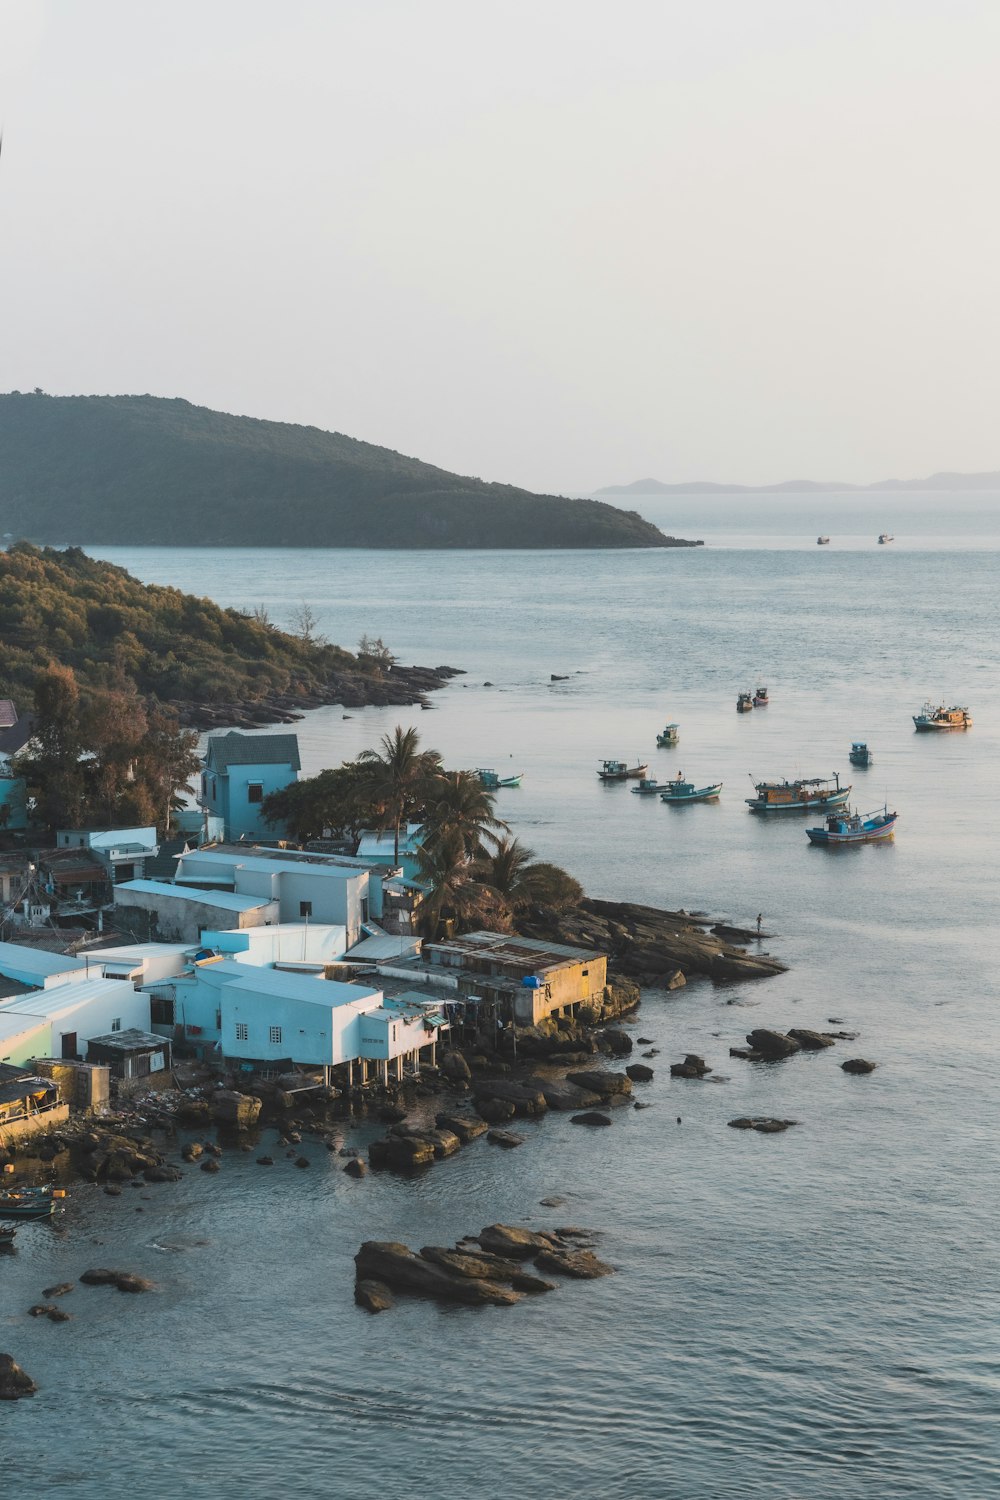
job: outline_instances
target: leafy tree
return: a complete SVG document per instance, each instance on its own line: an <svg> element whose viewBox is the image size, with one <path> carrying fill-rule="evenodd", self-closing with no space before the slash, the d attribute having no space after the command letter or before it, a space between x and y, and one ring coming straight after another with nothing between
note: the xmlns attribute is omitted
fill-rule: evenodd
<svg viewBox="0 0 1000 1500"><path fill-rule="evenodd" d="M355 763L346 763L340 767L321 771L318 775L295 782L265 797L262 807L262 816L270 825L286 829L291 837L303 842L323 837L328 829L332 836L357 838L363 828L371 824L375 817L370 795L370 775L368 769Z"/></svg>
<svg viewBox="0 0 1000 1500"><path fill-rule="evenodd" d="M421 909L425 932L432 940L439 936L446 920L460 920L470 909L477 898L475 883L471 879L470 863L462 834L457 830L446 830L420 847L417 856L418 878L429 885L430 892Z"/></svg>
<svg viewBox="0 0 1000 1500"><path fill-rule="evenodd" d="M80 762L84 747L79 688L71 668L51 663L37 676L34 697L35 721L33 737L37 748L33 758L23 760L19 767L25 775L40 819L51 827L78 825L83 804L84 778Z"/></svg>
<svg viewBox="0 0 1000 1500"><path fill-rule="evenodd" d="M381 750L367 749L361 752L357 762L365 769L367 794L375 816L374 820L380 831L392 827L394 834L394 862L398 865L400 828L404 820L423 803L428 783L441 764L439 752L420 749L419 733L413 728L404 729L398 724L392 734L382 736Z"/></svg>
<svg viewBox="0 0 1000 1500"><path fill-rule="evenodd" d="M476 858L487 843L498 844L498 834L509 832L508 825L494 815L495 796L482 785L476 773L468 771L440 772L431 779L426 789L424 821L428 842L457 832L468 858Z"/></svg>
<svg viewBox="0 0 1000 1500"><path fill-rule="evenodd" d="M503 897L514 914L539 906L558 910L578 904L584 894L581 886L567 872L552 864L534 861L534 852L515 839L502 839L493 851L481 856L476 867L476 877Z"/></svg>

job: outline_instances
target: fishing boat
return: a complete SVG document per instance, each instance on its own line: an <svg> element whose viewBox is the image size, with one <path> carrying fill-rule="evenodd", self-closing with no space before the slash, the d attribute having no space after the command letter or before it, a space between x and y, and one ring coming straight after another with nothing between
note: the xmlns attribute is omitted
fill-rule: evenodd
<svg viewBox="0 0 1000 1500"><path fill-rule="evenodd" d="M483 787L489 790L494 790L502 788L515 788L520 786L524 773L519 773L509 776L500 776L494 769L480 768L475 771Z"/></svg>
<svg viewBox="0 0 1000 1500"><path fill-rule="evenodd" d="M633 794L648 795L660 792L665 788L655 778L643 777L638 782L631 790Z"/></svg>
<svg viewBox="0 0 1000 1500"><path fill-rule="evenodd" d="M849 761L856 766L866 767L873 764L873 755L865 742L853 742L849 754Z"/></svg>
<svg viewBox="0 0 1000 1500"><path fill-rule="evenodd" d="M933 731L972 728L973 720L968 708L955 706L947 707L940 705L936 706L927 701L918 715L912 716L916 731Z"/></svg>
<svg viewBox="0 0 1000 1500"><path fill-rule="evenodd" d="M0 1190L0 1217L37 1219L51 1216L55 1210L54 1198L65 1196L63 1191L45 1186L39 1187L26 1187Z"/></svg>
<svg viewBox="0 0 1000 1500"><path fill-rule="evenodd" d="M752 695L748 692L743 692L738 695L736 707L738 713L752 712L754 704Z"/></svg>
<svg viewBox="0 0 1000 1500"><path fill-rule="evenodd" d="M671 723L666 725L656 738L658 747L664 747L677 745L679 737L679 725L675 723Z"/></svg>
<svg viewBox="0 0 1000 1500"><path fill-rule="evenodd" d="M598 774L599 779L606 782L623 781L627 779L640 779L645 777L649 769L648 763L628 766L627 762L619 760L604 760Z"/></svg>
<svg viewBox="0 0 1000 1500"><path fill-rule="evenodd" d="M827 817L825 826L805 830L811 843L832 846L863 843L892 838L898 813L889 811L887 805L881 810L863 816L851 810L830 813Z"/></svg>
<svg viewBox="0 0 1000 1500"><path fill-rule="evenodd" d="M894 541L894 535L884 532L878 535L878 544L883 545Z"/></svg>
<svg viewBox="0 0 1000 1500"><path fill-rule="evenodd" d="M817 808L826 809L841 806L848 801L852 786L840 787L839 773L830 778L802 778L770 782L754 783L756 796L746 800L751 811L760 813L809 811Z"/></svg>
<svg viewBox="0 0 1000 1500"><path fill-rule="evenodd" d="M830 544L830 537L822 535L817 537L817 545L821 546Z"/></svg>
<svg viewBox="0 0 1000 1500"><path fill-rule="evenodd" d="M685 779L679 771L676 776L660 788L661 800L666 803L676 804L717 799L724 784L720 783L697 788L691 781Z"/></svg>
<svg viewBox="0 0 1000 1500"><path fill-rule="evenodd" d="M758 686L753 697L753 703L754 707L758 707L768 706L769 702L769 695L767 686Z"/></svg>

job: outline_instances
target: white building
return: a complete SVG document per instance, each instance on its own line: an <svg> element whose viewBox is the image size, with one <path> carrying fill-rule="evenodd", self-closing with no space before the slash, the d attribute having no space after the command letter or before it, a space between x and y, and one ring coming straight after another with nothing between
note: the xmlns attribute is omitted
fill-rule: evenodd
<svg viewBox="0 0 1000 1500"><path fill-rule="evenodd" d="M90 1038L127 1029L147 1029L149 1022L149 997L129 984L119 980L85 976L75 978L72 982L0 1002L0 1015L10 1026L13 1015L51 1028L47 1055L59 1058L86 1058L87 1043Z"/></svg>
<svg viewBox="0 0 1000 1500"><path fill-rule="evenodd" d="M61 830L57 832L57 848L79 848L89 850L107 871L113 884L143 877L147 860L155 858L159 852L156 827L144 827L112 830Z"/></svg>
<svg viewBox="0 0 1000 1500"><path fill-rule="evenodd" d="M198 944L202 928L249 928L279 921L279 905L270 895L237 894L221 890L192 889L152 880L134 880L115 887L115 920L118 925L127 929L131 927L144 934L155 931L162 940Z"/></svg>
<svg viewBox="0 0 1000 1500"><path fill-rule="evenodd" d="M371 872L367 866L316 857L287 857L282 853L199 850L179 856L176 877L177 888L223 891L277 903L278 919L283 923L307 922L345 927L348 947L360 938L362 924L378 914L370 909Z"/></svg>

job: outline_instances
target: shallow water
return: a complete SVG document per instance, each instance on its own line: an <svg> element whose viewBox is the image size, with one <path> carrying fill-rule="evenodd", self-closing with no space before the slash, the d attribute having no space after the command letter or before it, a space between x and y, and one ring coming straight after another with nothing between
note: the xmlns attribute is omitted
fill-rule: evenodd
<svg viewBox="0 0 1000 1500"><path fill-rule="evenodd" d="M521 837L598 893L764 921L791 972L763 983L648 994L632 1028L662 1048L646 1112L617 1111L613 1129L587 1133L557 1114L524 1126L526 1145L509 1154L480 1141L418 1179L346 1179L339 1159L308 1143L309 1172L226 1149L222 1173L108 1197L80 1188L59 1227L22 1226L17 1255L0 1261L1 1341L41 1384L39 1396L0 1411L0 1447L18 1479L55 1495L369 1496L678 1497L971 1497L996 1493L1000 1389L996 1035L997 590L1000 561L992 506L967 498L880 497L856 546L817 550L814 534L849 530L783 502L753 506L756 532L739 531L748 502L697 502L699 552L596 554L461 554L107 551L139 575L241 605L266 602L279 623L307 598L333 640L380 633L403 659L467 668L429 712L321 710L298 727L307 772L352 754L398 722L413 723L450 763L524 770L523 788L502 794L501 808ZM376 1320L353 1308L351 1256L365 1237L440 1244L495 1220L593 1225L618 1275L503 1310L440 1309L413 1301ZM887 800L901 812L895 843L836 852L809 847L802 818L754 819L743 806L753 776L845 773L853 737L868 738L877 763L851 774L864 811ZM720 804L674 809L596 781L599 757L643 755L659 772L725 782ZM827 1052L756 1068L727 1055L753 1024L825 1026L833 1018L862 1035ZM122 1264L154 1277L161 1290L144 1298L80 1287L64 1302L75 1321L59 1326L24 1316L43 1288L97 1263ZM916 736L910 718L927 696L970 705L976 726L968 735ZM800 1120L775 1138L727 1130L725 1121L747 1112ZM668 1080L667 1063L693 1049L715 1067L707 1082ZM771 687L771 708L738 717L734 697L760 680ZM852 1079L837 1064L851 1054L876 1059L876 1074ZM668 718L682 724L677 750L657 751L654 734ZM885 527L898 536L891 549L873 545Z"/></svg>

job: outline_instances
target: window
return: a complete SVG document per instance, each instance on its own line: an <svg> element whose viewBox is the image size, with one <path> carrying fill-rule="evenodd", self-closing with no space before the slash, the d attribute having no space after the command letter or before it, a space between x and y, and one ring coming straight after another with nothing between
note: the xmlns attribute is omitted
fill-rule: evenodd
<svg viewBox="0 0 1000 1500"><path fill-rule="evenodd" d="M248 802L251 804L260 804L263 799L263 783L256 781L250 781L247 787Z"/></svg>
<svg viewBox="0 0 1000 1500"><path fill-rule="evenodd" d="M280 1045L282 1041L282 1028L278 1026L271 1026L269 1029L269 1042L273 1045Z"/></svg>
<svg viewBox="0 0 1000 1500"><path fill-rule="evenodd" d="M301 918L307 918L312 916L312 901L302 900L299 904L299 913Z"/></svg>
<svg viewBox="0 0 1000 1500"><path fill-rule="evenodd" d="M237 1042L244 1042L248 1041L248 1023L236 1023L235 1028L235 1037Z"/></svg>
<svg viewBox="0 0 1000 1500"><path fill-rule="evenodd" d="M135 876L135 865L122 863L115 866L114 871L114 881L117 883L134 880Z"/></svg>
<svg viewBox="0 0 1000 1500"><path fill-rule="evenodd" d="M362 897L360 902L361 914L361 920L363 924L369 921L369 897Z"/></svg>
<svg viewBox="0 0 1000 1500"><path fill-rule="evenodd" d="M116 1032L122 1030L122 1023L121 1018L114 1018L111 1023L111 1031Z"/></svg>
<svg viewBox="0 0 1000 1500"><path fill-rule="evenodd" d="M151 996L150 1005L150 1011L151 1025L174 1025L174 999L156 996Z"/></svg>

